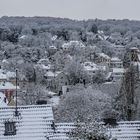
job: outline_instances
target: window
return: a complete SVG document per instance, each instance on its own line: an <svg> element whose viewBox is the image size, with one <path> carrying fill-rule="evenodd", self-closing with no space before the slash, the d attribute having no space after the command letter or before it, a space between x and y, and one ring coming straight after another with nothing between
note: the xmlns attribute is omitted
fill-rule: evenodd
<svg viewBox="0 0 140 140"><path fill-rule="evenodd" d="M10 135L16 135L16 129L15 122L5 122L5 135L4 133L5 136Z"/></svg>

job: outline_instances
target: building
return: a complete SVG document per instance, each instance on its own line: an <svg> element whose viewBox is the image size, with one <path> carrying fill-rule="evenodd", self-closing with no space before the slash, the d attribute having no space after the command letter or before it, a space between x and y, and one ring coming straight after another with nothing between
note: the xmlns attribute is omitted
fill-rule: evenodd
<svg viewBox="0 0 140 140"><path fill-rule="evenodd" d="M3 93L6 97L8 104L9 105L14 105L14 93L16 90L16 86L14 85L10 82L4 82L6 81L0 83L0 92ZM17 88L18 91L20 89L18 85Z"/></svg>
<svg viewBox="0 0 140 140"><path fill-rule="evenodd" d="M107 55L103 53L97 53L96 62L98 64L109 66L110 66L110 64L111 58Z"/></svg>
<svg viewBox="0 0 140 140"><path fill-rule="evenodd" d="M111 58L110 64L110 68L123 68L123 62L121 61L122 60L117 57L112 57L114 58Z"/></svg>
<svg viewBox="0 0 140 140"><path fill-rule="evenodd" d="M25 139L32 140L46 140L49 135L51 135L54 133L54 129L53 124L54 120L53 116L52 107L49 105L32 105L28 106L22 106L18 107L18 116L15 116L15 107L0 107L0 113L1 111L0 120L0 140L27 140Z"/></svg>
<svg viewBox="0 0 140 140"><path fill-rule="evenodd" d="M17 115L15 115L15 107L8 107L0 106L0 140L70 140L70 139L67 134L69 132L77 126L73 123L55 123L55 122L51 105L47 104L48 105L35 105L21 106L17 107ZM111 125L107 132L107 133L118 140L138 140L140 136L140 130L138 129L140 126L140 121L120 121L122 122L117 122L116 126L111 127Z"/></svg>
<svg viewBox="0 0 140 140"><path fill-rule="evenodd" d="M48 52L50 52L48 53L52 55L55 54L57 51L57 47L55 46L49 46Z"/></svg>
<svg viewBox="0 0 140 140"><path fill-rule="evenodd" d="M96 74L99 70L97 64L96 64L92 62L89 61L85 62L81 65L83 66L85 71L90 75L92 76Z"/></svg>
<svg viewBox="0 0 140 140"><path fill-rule="evenodd" d="M66 52L68 52L72 49L77 48L81 49L85 49L85 45L81 42L80 41L76 41L72 40L73 41L70 41L66 43L65 42L62 46L62 50Z"/></svg>
<svg viewBox="0 0 140 140"><path fill-rule="evenodd" d="M126 47L122 45L115 45L113 46L115 55L119 57L123 57L126 51Z"/></svg>
<svg viewBox="0 0 140 140"><path fill-rule="evenodd" d="M123 68L112 68L112 73L111 77L113 78L113 81L122 80L120 79L124 76L125 72L125 69Z"/></svg>
<svg viewBox="0 0 140 140"><path fill-rule="evenodd" d="M140 62L140 52L138 48L134 47L133 47L129 49L129 58L131 62Z"/></svg>

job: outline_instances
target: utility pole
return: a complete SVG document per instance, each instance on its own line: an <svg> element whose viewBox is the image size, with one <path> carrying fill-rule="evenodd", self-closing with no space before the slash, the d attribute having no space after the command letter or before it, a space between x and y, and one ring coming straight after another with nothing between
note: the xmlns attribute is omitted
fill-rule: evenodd
<svg viewBox="0 0 140 140"><path fill-rule="evenodd" d="M18 117L19 115L17 105L17 83L18 85L17 80L17 68L16 71L16 105L15 112L15 116Z"/></svg>

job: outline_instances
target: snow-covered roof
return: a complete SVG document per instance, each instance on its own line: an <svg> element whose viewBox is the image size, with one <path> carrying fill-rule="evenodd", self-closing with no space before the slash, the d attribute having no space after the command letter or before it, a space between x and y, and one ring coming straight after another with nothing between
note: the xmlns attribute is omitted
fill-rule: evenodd
<svg viewBox="0 0 140 140"><path fill-rule="evenodd" d="M0 90L15 90L16 89L16 85L15 87L11 82L1 82L0 85ZM19 89L19 86L17 86L17 89Z"/></svg>
<svg viewBox="0 0 140 140"><path fill-rule="evenodd" d="M9 61L5 59L4 60L3 58L2 63L9 63Z"/></svg>
<svg viewBox="0 0 140 140"><path fill-rule="evenodd" d="M7 75L3 73L0 73L0 79L5 80L7 79Z"/></svg>
<svg viewBox="0 0 140 140"><path fill-rule="evenodd" d="M106 59L111 59L109 56L104 53L98 53L98 56L101 57L102 57Z"/></svg>
<svg viewBox="0 0 140 140"><path fill-rule="evenodd" d="M18 38L20 39L24 39L28 37L27 35L23 35Z"/></svg>
<svg viewBox="0 0 140 140"><path fill-rule="evenodd" d="M111 61L120 61L122 60L117 57L113 57L112 59L111 57Z"/></svg>
<svg viewBox="0 0 140 140"><path fill-rule="evenodd" d="M140 50L136 47L131 47L130 50Z"/></svg>
<svg viewBox="0 0 140 140"><path fill-rule="evenodd" d="M57 39L57 35L55 35L50 39L53 41Z"/></svg>
<svg viewBox="0 0 140 140"><path fill-rule="evenodd" d="M50 64L50 62L48 58L44 58L40 59L37 63L38 64Z"/></svg>
<svg viewBox="0 0 140 140"><path fill-rule="evenodd" d="M54 96L52 95L56 95L59 94L51 91L48 91L48 94Z"/></svg>
<svg viewBox="0 0 140 140"><path fill-rule="evenodd" d="M4 80L8 80L10 78L15 78L16 77L16 73L14 72L7 71L9 72L7 72L2 69L0 69L0 79Z"/></svg>
<svg viewBox="0 0 140 140"><path fill-rule="evenodd" d="M57 49L56 46L49 46L50 49Z"/></svg>
<svg viewBox="0 0 140 140"><path fill-rule="evenodd" d="M96 64L93 62L87 61L89 62L85 62L82 64L86 70L92 69L96 69L97 68L97 64Z"/></svg>
<svg viewBox="0 0 140 140"><path fill-rule="evenodd" d="M45 74L46 77L56 77L59 73L60 75L61 71L57 71L55 72L51 71L47 71Z"/></svg>
<svg viewBox="0 0 140 140"><path fill-rule="evenodd" d="M78 41L69 41L71 42L64 43L62 46L63 49L66 49L70 47L70 46L74 46L82 48L85 48L85 46L82 42Z"/></svg>
<svg viewBox="0 0 140 140"><path fill-rule="evenodd" d="M104 31L102 30L98 30L99 35L100 34L104 34Z"/></svg>
<svg viewBox="0 0 140 140"><path fill-rule="evenodd" d="M112 68L112 72L115 73L125 73L125 69L123 68Z"/></svg>
<svg viewBox="0 0 140 140"><path fill-rule="evenodd" d="M40 68L41 68L45 70L50 70L52 66L49 64L47 66L42 64L41 63Z"/></svg>
<svg viewBox="0 0 140 140"><path fill-rule="evenodd" d="M0 120L0 140L11 140L9 139L16 140L46 140L46 137L53 134L54 132L54 131L51 126L53 121L54 121L52 109L51 105L30 105L26 106L18 106L18 110L20 114L19 118L16 118L14 117L15 107L0 107L0 113L1 111ZM8 120L16 123L16 135L5 136L4 134L5 130L4 122Z"/></svg>
<svg viewBox="0 0 140 140"><path fill-rule="evenodd" d="M16 73L14 72L10 72L9 70L6 74L7 78L15 78L16 77Z"/></svg>
<svg viewBox="0 0 140 140"><path fill-rule="evenodd" d="M17 119L14 115L15 111L15 107L0 107L0 113L1 111L0 118L0 140L46 140L47 138L50 140L69 140L67 133L71 131L72 129L76 127L74 123L53 123L54 121L52 106L48 104L49 105L32 105L22 106L18 106L18 110L20 114L20 115ZM130 140L134 140L140 137L140 135L138 127L140 127L140 121L120 121L122 122L117 122L117 126L111 127L108 129L107 133L111 134L112 136L117 138L117 140L125 140L123 139ZM15 122L16 129L16 133L17 134L8 136L9 135L4 135L5 129L5 122L8 122L6 121ZM53 128L53 124L54 124L55 130L55 132Z"/></svg>
<svg viewBox="0 0 140 140"><path fill-rule="evenodd" d="M125 49L125 46L121 45L114 45L114 48L117 48L120 49L118 48Z"/></svg>

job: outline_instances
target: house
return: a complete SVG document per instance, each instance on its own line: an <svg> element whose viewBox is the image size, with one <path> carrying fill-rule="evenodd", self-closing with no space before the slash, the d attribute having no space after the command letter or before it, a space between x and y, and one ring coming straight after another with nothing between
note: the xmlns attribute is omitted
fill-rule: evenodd
<svg viewBox="0 0 140 140"><path fill-rule="evenodd" d="M52 55L56 53L57 51L57 47L55 46L49 46L48 52Z"/></svg>
<svg viewBox="0 0 140 140"><path fill-rule="evenodd" d="M1 111L0 120L0 140L10 140L8 139L17 140L27 140L25 139L32 140L46 140L49 135L52 135L54 132L54 121L52 109L51 105L30 105L28 106L18 106L17 111L18 111L18 115L15 115L15 107L0 107L0 113Z"/></svg>
<svg viewBox="0 0 140 140"><path fill-rule="evenodd" d="M15 85L16 85L16 72L14 72L8 71L7 73L6 71L7 81L8 81Z"/></svg>
<svg viewBox="0 0 140 140"><path fill-rule="evenodd" d="M121 61L122 60L117 57L113 57L112 59L111 57L110 68L123 68L123 62Z"/></svg>
<svg viewBox="0 0 140 140"><path fill-rule="evenodd" d="M111 77L113 78L113 81L122 80L120 79L124 76L125 72L125 69L123 68L112 68L112 73Z"/></svg>
<svg viewBox="0 0 140 140"><path fill-rule="evenodd" d="M81 42L80 41L76 41L72 40L72 41L65 43L62 45L62 50L67 52L71 49L77 48L80 49L85 49L85 45Z"/></svg>
<svg viewBox="0 0 140 140"><path fill-rule="evenodd" d="M55 70L54 69L54 67L49 60L50 59L40 59L35 66L35 69L39 69L42 70L43 73L46 74L46 72L51 71Z"/></svg>
<svg viewBox="0 0 140 140"><path fill-rule="evenodd" d="M38 105L18 106L16 109L15 106L9 107L0 106L0 140L70 140L70 139L67 134L69 132L77 126L72 122L66 123L55 123L54 117L53 115L52 106L48 104L43 104L45 105ZM128 140L134 140L140 137L140 135L138 127L140 127L140 121L120 121L122 122L117 122L117 126L111 127L111 125L108 129L107 134L112 135L112 137L117 138L117 140L127 139ZM104 126L104 123L100 123L103 124Z"/></svg>
<svg viewBox="0 0 140 140"><path fill-rule="evenodd" d="M119 57L123 57L126 51L126 47L122 45L113 45L115 55Z"/></svg>
<svg viewBox="0 0 140 140"><path fill-rule="evenodd" d="M110 62L111 58L107 55L103 53L97 53L96 56L97 54L96 60L95 60L97 64L107 65L110 66Z"/></svg>
<svg viewBox="0 0 140 140"><path fill-rule="evenodd" d="M11 82L14 84L15 84L16 78L16 73L15 72L7 71L8 72L4 71L6 70L0 69L0 82L10 81Z"/></svg>
<svg viewBox="0 0 140 140"><path fill-rule="evenodd" d="M89 61L85 62L81 65L83 66L85 71L90 75L92 76L96 74L97 72L98 70L99 72L99 69L97 65L98 64L96 64L92 62Z"/></svg>
<svg viewBox="0 0 140 140"><path fill-rule="evenodd" d="M13 105L14 100L13 102L14 96L14 92L17 90L15 89L19 90L20 89L18 85L17 87L10 82L1 82L0 85L0 92L2 92L6 97L8 104L9 106L12 102Z"/></svg>
<svg viewBox="0 0 140 140"><path fill-rule="evenodd" d="M51 89L52 88L56 88L55 80L57 76L57 75L61 73L61 71L52 71L48 70L44 75L45 80L46 82L46 86Z"/></svg>

